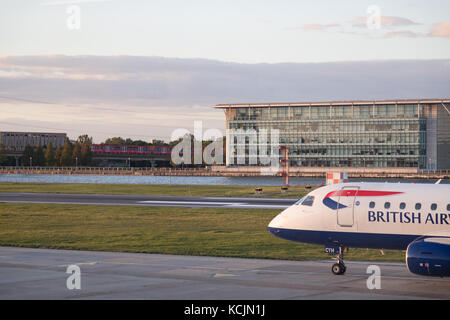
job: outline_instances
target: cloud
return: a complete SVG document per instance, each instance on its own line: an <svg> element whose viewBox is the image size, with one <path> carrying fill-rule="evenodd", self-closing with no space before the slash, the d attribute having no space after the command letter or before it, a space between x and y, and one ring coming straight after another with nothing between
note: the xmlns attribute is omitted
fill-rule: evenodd
<svg viewBox="0 0 450 320"><path fill-rule="evenodd" d="M416 38L420 36L422 36L421 35L415 32L407 30L401 30L399 31L392 31L387 33L383 35L383 38L388 38L401 37Z"/></svg>
<svg viewBox="0 0 450 320"><path fill-rule="evenodd" d="M395 16L380 16L380 27L374 30L368 28L367 23L368 17L357 17L352 20L343 22L326 24L315 23L311 24L305 24L299 27L292 27L287 29L290 30L321 31L338 33L356 35L368 37L374 39L384 38L403 37L414 38L412 37L426 36L426 34L422 34L409 30L398 30L399 27L410 27L420 25L420 23L411 20L407 18Z"/></svg>
<svg viewBox="0 0 450 320"><path fill-rule="evenodd" d="M212 105L227 103L278 102L389 99L447 98L450 85L450 60L409 60L309 63L252 64L222 62L213 60L126 56L13 56L0 58L0 125L6 130L4 123L24 124L7 126L9 130L28 130L30 125L52 128L66 128L72 138L86 131L99 141L109 136L119 135L139 138L148 137L170 137L173 128L191 128L195 120L204 120L204 128L217 128L224 131L225 118L222 111L213 109Z"/></svg>
<svg viewBox="0 0 450 320"><path fill-rule="evenodd" d="M394 27L405 26L420 25L420 23L418 23L406 18L394 16L380 16L380 20L381 28L386 27ZM367 17L358 17L348 22L354 27L363 28L367 28Z"/></svg>
<svg viewBox="0 0 450 320"><path fill-rule="evenodd" d="M292 30L297 30L299 29L313 31L322 31L331 28L340 26L338 25L340 24L332 23L330 24L305 24L299 27L294 27L289 29Z"/></svg>
<svg viewBox="0 0 450 320"><path fill-rule="evenodd" d="M429 36L432 37L441 37L450 38L450 21L444 21L446 22L435 23L432 27L429 33Z"/></svg>
<svg viewBox="0 0 450 320"><path fill-rule="evenodd" d="M0 95L34 100L71 104L121 104L127 107L151 108L165 106L169 107L202 105L206 106L218 103L243 100L243 101L292 100L316 99L323 100L341 98L368 98L395 97L398 93L394 88L415 88L414 94L427 93L427 89L431 87L441 90L441 94L448 93L440 83L449 83L448 67L443 67L449 60L411 60L311 63L248 64L223 62L211 60L124 56L21 56L0 58ZM410 78L411 73L420 73L422 79L428 79L433 85L429 87ZM379 79L382 84L377 91L372 86L371 78ZM352 86L356 84L360 90L355 91ZM365 77L361 79L361 70L364 70ZM10 70L21 70L12 75ZM372 95L367 92L377 93ZM58 75L54 76L56 70Z"/></svg>

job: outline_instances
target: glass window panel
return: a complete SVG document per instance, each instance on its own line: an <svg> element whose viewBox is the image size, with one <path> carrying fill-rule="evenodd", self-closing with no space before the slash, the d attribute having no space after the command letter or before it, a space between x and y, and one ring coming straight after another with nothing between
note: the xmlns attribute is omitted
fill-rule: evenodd
<svg viewBox="0 0 450 320"><path fill-rule="evenodd" d="M330 107L328 106L320 106L319 109L319 118L324 119L329 118L330 116Z"/></svg>
<svg viewBox="0 0 450 320"><path fill-rule="evenodd" d="M344 107L342 106L333 106L332 109L333 113L332 113L334 118L337 118L342 119L344 116Z"/></svg>
<svg viewBox="0 0 450 320"><path fill-rule="evenodd" d="M319 115L319 107L315 106L312 106L311 109L311 119L318 119Z"/></svg>
<svg viewBox="0 0 450 320"><path fill-rule="evenodd" d="M350 118L352 115L352 107L350 106L344 106L343 109L343 114L345 118Z"/></svg>
<svg viewBox="0 0 450 320"><path fill-rule="evenodd" d="M371 110L372 106L366 105L356 105L358 106L354 106L354 117L357 118L362 118L362 119L371 117Z"/></svg>
<svg viewBox="0 0 450 320"><path fill-rule="evenodd" d="M272 108L274 107L270 108L270 116L271 120L276 120L277 118L277 108Z"/></svg>

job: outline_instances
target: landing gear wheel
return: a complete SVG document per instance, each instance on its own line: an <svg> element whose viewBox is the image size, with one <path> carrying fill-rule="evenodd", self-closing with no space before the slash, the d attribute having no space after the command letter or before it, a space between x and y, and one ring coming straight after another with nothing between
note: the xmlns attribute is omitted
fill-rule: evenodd
<svg viewBox="0 0 450 320"><path fill-rule="evenodd" d="M336 275L341 275L345 273L346 271L346 267L344 263L344 256L343 251L344 253L344 249L343 247L339 247L339 253L336 258L336 259L338 262L334 264L333 265L331 269L332 273Z"/></svg>
<svg viewBox="0 0 450 320"><path fill-rule="evenodd" d="M345 273L346 269L347 268L343 265L339 263L334 263L331 269L331 270L333 274L337 275L341 275Z"/></svg>

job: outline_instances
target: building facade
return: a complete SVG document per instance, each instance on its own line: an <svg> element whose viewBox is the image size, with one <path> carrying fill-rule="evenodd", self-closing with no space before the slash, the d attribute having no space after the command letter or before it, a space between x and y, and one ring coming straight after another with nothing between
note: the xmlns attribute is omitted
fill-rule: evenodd
<svg viewBox="0 0 450 320"><path fill-rule="evenodd" d="M10 132L0 131L0 143L5 146L6 151L11 152L23 152L26 146L29 145L33 147L42 146L47 146L51 142L54 147L63 146L67 137L65 133L53 133L31 132Z"/></svg>
<svg viewBox="0 0 450 320"><path fill-rule="evenodd" d="M258 161L262 156L284 145L289 149L289 162L290 166L329 167L412 167L431 170L450 169L450 100L432 100L364 101L324 102L293 103L221 104L213 107L226 111L226 166L267 165L267 161Z"/></svg>

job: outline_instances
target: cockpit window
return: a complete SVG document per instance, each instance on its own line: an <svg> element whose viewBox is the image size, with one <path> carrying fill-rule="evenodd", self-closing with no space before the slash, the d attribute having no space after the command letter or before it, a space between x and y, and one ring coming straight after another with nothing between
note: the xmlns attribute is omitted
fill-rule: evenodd
<svg viewBox="0 0 450 320"><path fill-rule="evenodd" d="M302 203L302 201L307 197L304 197L300 199L294 204L297 205L298 205Z"/></svg>
<svg viewBox="0 0 450 320"><path fill-rule="evenodd" d="M305 197L305 198L301 204L302 205L308 206L312 206L314 201L314 196L309 196Z"/></svg>

